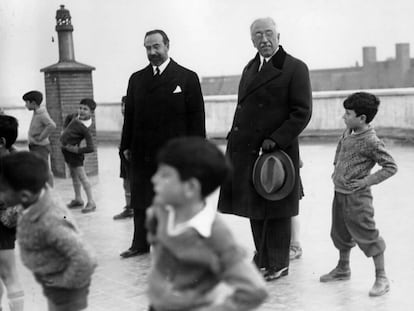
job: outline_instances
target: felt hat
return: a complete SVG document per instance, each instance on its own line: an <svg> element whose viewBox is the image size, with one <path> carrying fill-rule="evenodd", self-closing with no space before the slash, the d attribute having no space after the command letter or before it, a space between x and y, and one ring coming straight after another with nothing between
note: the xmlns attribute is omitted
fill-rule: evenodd
<svg viewBox="0 0 414 311"><path fill-rule="evenodd" d="M291 159L283 150L277 150L272 152L260 154L255 163L253 169L252 178L254 187L259 195L268 200L273 201L281 200L290 194L295 184L295 169Z"/></svg>

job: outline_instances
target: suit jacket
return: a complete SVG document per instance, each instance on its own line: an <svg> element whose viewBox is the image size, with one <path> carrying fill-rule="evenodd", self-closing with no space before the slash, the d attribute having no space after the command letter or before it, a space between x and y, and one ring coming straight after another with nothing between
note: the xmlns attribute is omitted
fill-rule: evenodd
<svg viewBox="0 0 414 311"><path fill-rule="evenodd" d="M131 167L131 203L134 208L146 208L151 204L153 193L150 179L156 169L156 155L161 146L172 138L183 136L200 136L205 137L205 122L204 103L197 74L179 65L172 59L160 77L154 77L151 64L130 76L125 107L125 114L120 147L121 152L128 148L132 152Z"/></svg>
<svg viewBox="0 0 414 311"><path fill-rule="evenodd" d="M280 45L278 51L266 65L258 72L260 59L258 54L248 63L243 72L239 87L238 100L232 127L228 137L227 154L232 162L234 169L231 180L222 186L219 199L219 211L255 219L291 217L298 214L299 188L299 155L298 136L310 121L312 106L312 95L308 68L303 62L286 53ZM252 172L254 163L258 156L262 143L266 138L270 138L291 157L296 171L296 180L294 188L290 195L280 201L269 201L258 195L253 186L252 179Z"/></svg>

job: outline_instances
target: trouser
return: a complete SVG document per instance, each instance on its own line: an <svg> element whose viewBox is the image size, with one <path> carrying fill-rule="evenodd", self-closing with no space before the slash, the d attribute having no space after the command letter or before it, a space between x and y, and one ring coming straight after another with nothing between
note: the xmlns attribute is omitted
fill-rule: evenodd
<svg viewBox="0 0 414 311"><path fill-rule="evenodd" d="M146 210L142 209L135 209L134 212L134 231L131 249L142 251L146 251L149 250L149 245L147 241L147 230L145 226Z"/></svg>
<svg viewBox="0 0 414 311"><path fill-rule="evenodd" d="M376 227L374 219L374 209L372 205L372 195L370 190L366 189L355 193L345 194L335 192L332 208L332 218L331 237L335 246L339 250L349 250L357 244L367 257L372 257L384 252L386 246L384 241Z"/></svg>
<svg viewBox="0 0 414 311"><path fill-rule="evenodd" d="M276 218L264 220L260 220L250 219L251 228L253 236L256 252L254 259L254 261L259 268L274 269L278 270L289 266L289 253L291 234L291 217L285 218Z"/></svg>

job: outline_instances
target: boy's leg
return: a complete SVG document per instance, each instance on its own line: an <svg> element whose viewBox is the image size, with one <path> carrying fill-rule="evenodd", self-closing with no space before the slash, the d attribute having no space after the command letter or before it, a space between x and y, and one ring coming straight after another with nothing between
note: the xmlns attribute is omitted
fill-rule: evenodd
<svg viewBox="0 0 414 311"><path fill-rule="evenodd" d="M350 279L351 272L350 271L349 264L350 252L351 248L355 246L350 233L348 230L346 222L345 210L347 202L347 195L345 195L335 192L332 207L332 214L331 237L335 246L339 251L339 260L337 266L330 272L320 277L320 282L327 282Z"/></svg>
<svg viewBox="0 0 414 311"><path fill-rule="evenodd" d="M53 175L51 171L49 157L50 159L50 145L44 145L46 146L29 144L29 150L34 153L38 155L45 161L46 161L49 171L48 174L49 175L48 182L51 187L53 187L54 184Z"/></svg>
<svg viewBox="0 0 414 311"><path fill-rule="evenodd" d="M87 203L85 207L82 210L83 213L86 213L94 211L96 209L96 205L93 199L92 190L92 188L88 178L85 171L84 166L80 166L75 168L80 181L83 187L87 197Z"/></svg>
<svg viewBox="0 0 414 311"><path fill-rule="evenodd" d="M81 202L83 203L81 192L81 183L78 174L77 168L75 167L69 167L73 185L75 196L75 201Z"/></svg>
<svg viewBox="0 0 414 311"><path fill-rule="evenodd" d="M381 296L388 292L390 288L389 280L386 276L384 265L384 252L380 253L380 254L373 256L373 259L375 267L375 281L373 286L369 292L369 296L375 297L377 296Z"/></svg>
<svg viewBox="0 0 414 311"><path fill-rule="evenodd" d="M373 261L375 266L376 275L375 282L369 293L370 296L380 296L389 291L389 282L385 274L384 261L385 242L380 235L374 220L374 209L372 205L372 195L370 190L365 190L354 194L349 195L349 205L350 207L347 221L350 232L353 238L367 257L373 257Z"/></svg>
<svg viewBox="0 0 414 311"><path fill-rule="evenodd" d="M20 283L18 279L15 258L15 253L13 249L8 250L0 250L0 276L7 290L7 295L9 303L9 307L10 311L22 311L24 306L24 293Z"/></svg>
<svg viewBox="0 0 414 311"><path fill-rule="evenodd" d="M117 214L112 218L115 220L124 219L126 218L133 217L134 213L134 211L131 206L131 200L130 183L128 178L123 178L123 185L125 200L126 204L122 212L118 214Z"/></svg>
<svg viewBox="0 0 414 311"><path fill-rule="evenodd" d="M290 250L289 254L290 260L299 259L302 255L302 250L299 239L300 226L299 215L298 215L291 218L291 239Z"/></svg>

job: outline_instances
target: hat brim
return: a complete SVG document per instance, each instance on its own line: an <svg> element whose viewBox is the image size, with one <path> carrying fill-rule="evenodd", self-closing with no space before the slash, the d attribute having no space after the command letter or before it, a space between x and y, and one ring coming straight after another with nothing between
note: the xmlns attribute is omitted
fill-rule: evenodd
<svg viewBox="0 0 414 311"><path fill-rule="evenodd" d="M294 187L295 183L295 169L293 163L291 159L284 151L280 150L275 151L261 154L256 160L253 169L252 176L253 184L258 194L264 198L271 201L276 201L281 200L288 196L292 191ZM270 156L277 157L283 166L285 173L286 178L285 179L282 186L275 192L271 193L267 192L259 181L260 179L260 173L264 163L265 163Z"/></svg>

